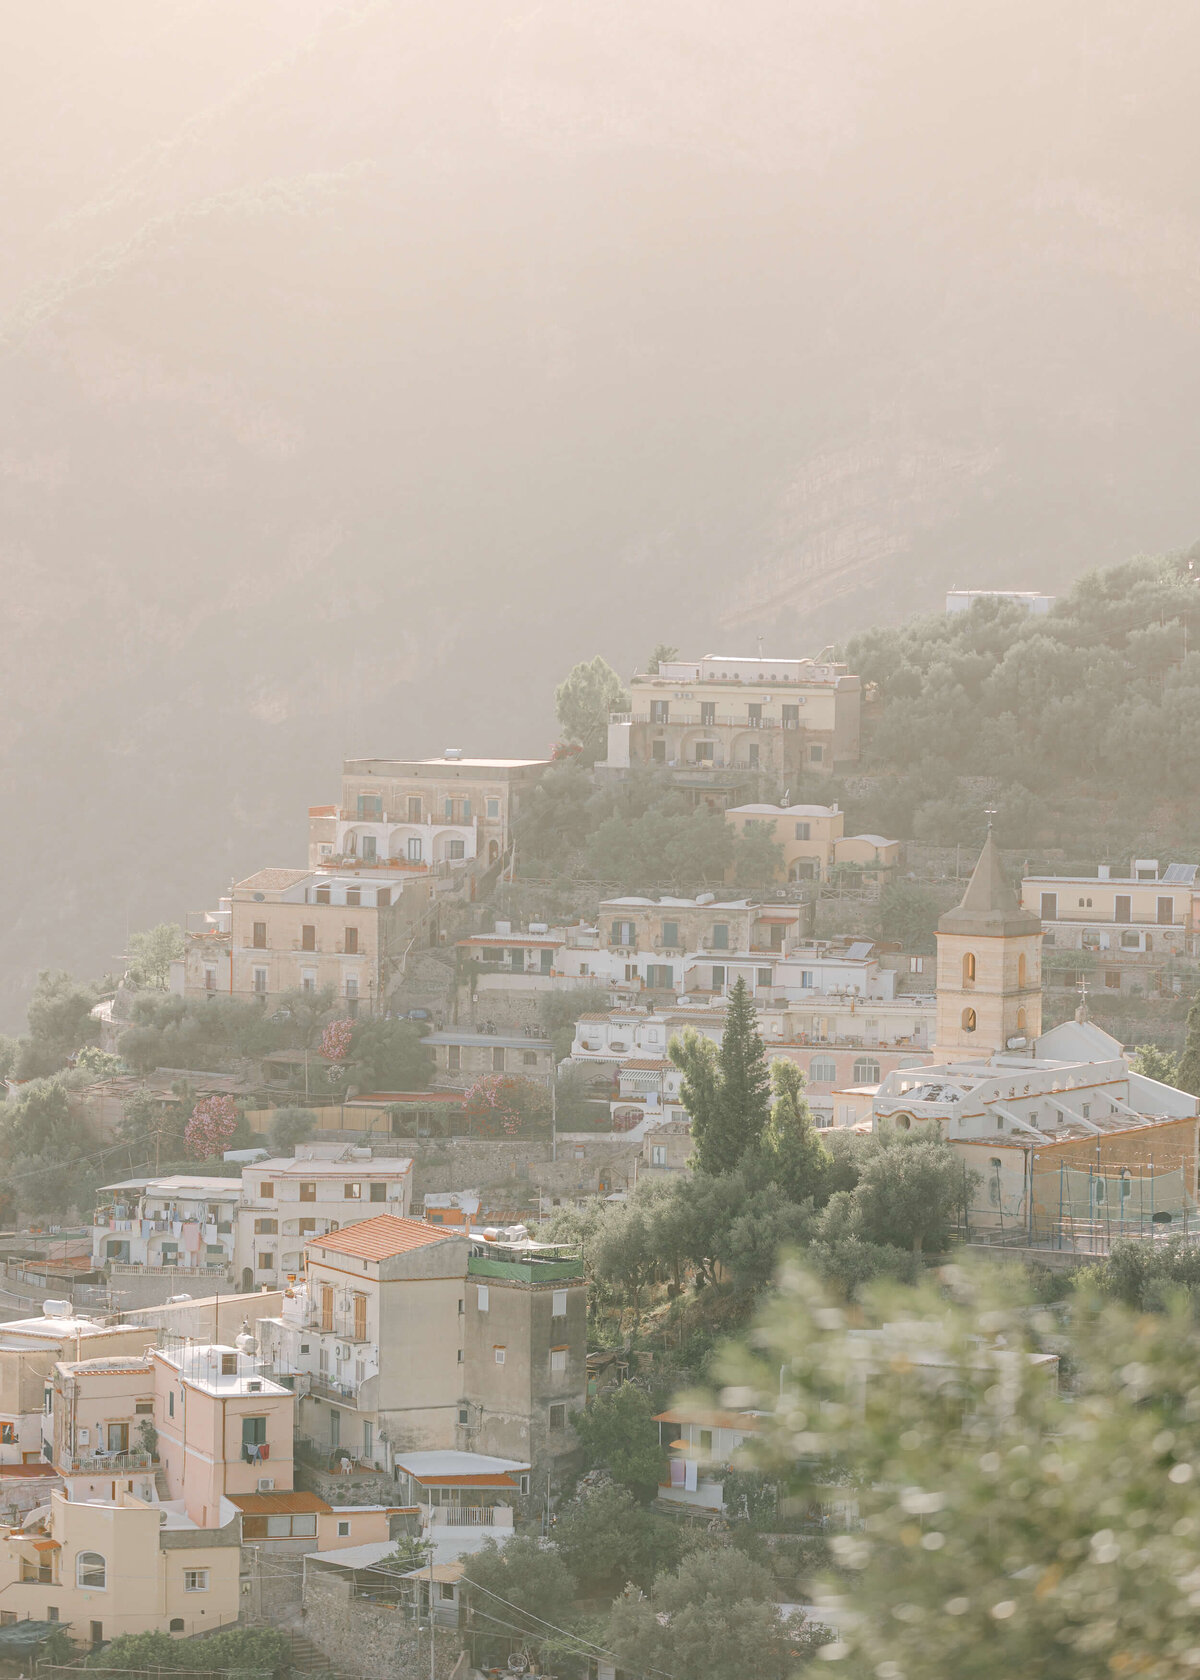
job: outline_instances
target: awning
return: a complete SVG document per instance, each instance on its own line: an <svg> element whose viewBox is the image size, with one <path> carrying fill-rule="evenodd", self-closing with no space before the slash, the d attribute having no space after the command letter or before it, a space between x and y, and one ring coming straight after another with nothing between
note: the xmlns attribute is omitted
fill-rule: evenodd
<svg viewBox="0 0 1200 1680"><path fill-rule="evenodd" d="M37 1620L32 1618L0 1626L0 1651L11 1650L27 1650L41 1643L54 1631L62 1631L68 1624L61 1621Z"/></svg>

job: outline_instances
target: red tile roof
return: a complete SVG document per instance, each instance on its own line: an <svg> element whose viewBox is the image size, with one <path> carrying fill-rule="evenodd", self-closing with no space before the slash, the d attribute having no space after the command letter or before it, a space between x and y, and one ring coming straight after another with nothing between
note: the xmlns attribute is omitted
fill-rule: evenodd
<svg viewBox="0 0 1200 1680"><path fill-rule="evenodd" d="M256 1515L304 1514L330 1514L333 1508L325 1500L310 1492L280 1491L282 1492L229 1496L230 1502L245 1514Z"/></svg>
<svg viewBox="0 0 1200 1680"><path fill-rule="evenodd" d="M310 1239L309 1247L378 1260L426 1245L448 1240L455 1232L432 1227L424 1222L387 1215L380 1215L319 1238Z"/></svg>

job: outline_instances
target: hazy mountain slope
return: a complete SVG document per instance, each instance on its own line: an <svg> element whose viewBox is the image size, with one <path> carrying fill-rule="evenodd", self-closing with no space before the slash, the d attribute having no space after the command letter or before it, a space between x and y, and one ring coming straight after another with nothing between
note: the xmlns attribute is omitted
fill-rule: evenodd
<svg viewBox="0 0 1200 1680"><path fill-rule="evenodd" d="M1189 143L1200 21L1180 3L1142 15L1118 0L955 4L948 0L696 0L411 4L305 0L117 0L100 11L78 0L29 10L26 51L0 104L0 213L9 238L0 286L0 554L7 618L0 778L30 861L0 888L7 1018L38 965L101 966L133 925L209 901L232 874L303 856L303 806L332 796L342 752L544 749L556 673L597 649L628 666L662 635L689 647L763 632L782 651L934 603L947 583L1059 584L1089 565L1193 539L1197 525L1197 193Z"/></svg>

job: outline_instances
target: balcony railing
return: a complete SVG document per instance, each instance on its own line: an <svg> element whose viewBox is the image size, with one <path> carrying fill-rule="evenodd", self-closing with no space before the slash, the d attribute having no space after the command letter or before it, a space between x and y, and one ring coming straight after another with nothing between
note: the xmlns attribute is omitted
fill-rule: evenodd
<svg viewBox="0 0 1200 1680"><path fill-rule="evenodd" d="M356 1402L359 1385L355 1382L334 1379L324 1374L309 1374L307 1381L307 1390L310 1395L332 1401Z"/></svg>
<svg viewBox="0 0 1200 1680"><path fill-rule="evenodd" d="M513 1524L513 1509L506 1506L433 1506L428 1509L430 1527L447 1526L512 1528Z"/></svg>
<svg viewBox="0 0 1200 1680"><path fill-rule="evenodd" d="M158 1463L157 1456L141 1449L129 1450L122 1452L108 1452L103 1449L87 1449L62 1453L55 1461L61 1472L71 1474L102 1473L124 1473L134 1470L150 1469Z"/></svg>

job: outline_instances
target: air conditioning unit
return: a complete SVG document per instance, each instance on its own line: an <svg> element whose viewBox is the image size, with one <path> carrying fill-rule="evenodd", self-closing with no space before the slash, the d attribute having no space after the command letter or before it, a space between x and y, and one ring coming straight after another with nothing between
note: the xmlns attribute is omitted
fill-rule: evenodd
<svg viewBox="0 0 1200 1680"><path fill-rule="evenodd" d="M265 1477L257 1479L257 1492L262 1493L271 1492L275 1490L275 1482L274 1478Z"/></svg>

